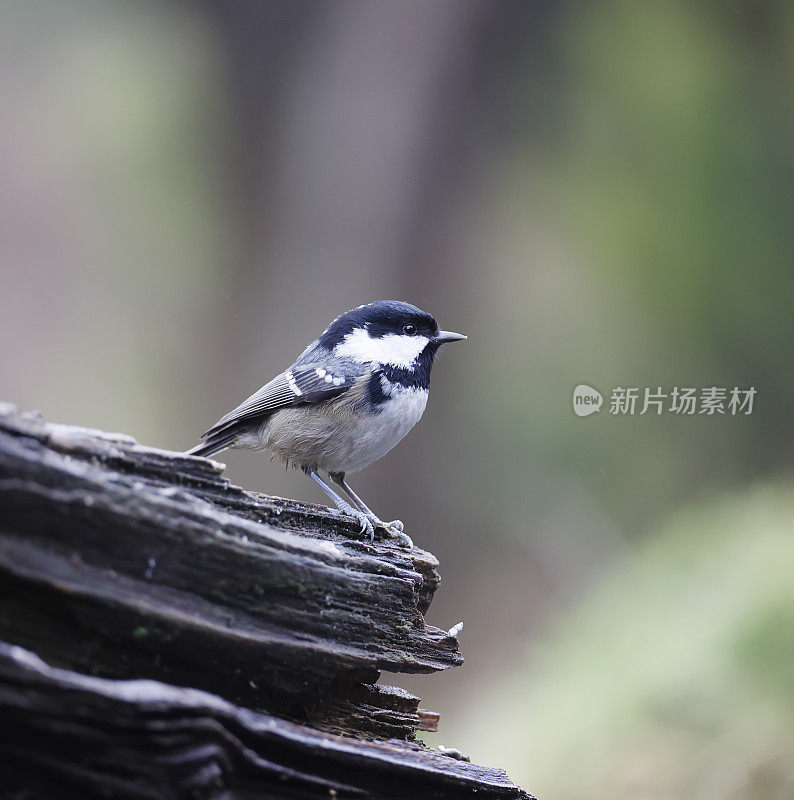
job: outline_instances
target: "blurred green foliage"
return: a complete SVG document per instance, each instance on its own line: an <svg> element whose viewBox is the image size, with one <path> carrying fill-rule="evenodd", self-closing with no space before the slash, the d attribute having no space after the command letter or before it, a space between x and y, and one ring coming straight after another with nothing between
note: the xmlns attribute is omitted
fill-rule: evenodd
<svg viewBox="0 0 794 800"><path fill-rule="evenodd" d="M743 495L707 499L675 515L638 548L616 563L556 629L549 630L504 684L486 690L458 715L463 735L472 737L490 761L505 765L543 797L556 798L746 798L770 800L794 795L794 584L791 567L794 562L794 492L788 487L757 488Z"/></svg>
<svg viewBox="0 0 794 800"><path fill-rule="evenodd" d="M488 383L497 388L481 422L480 443L499 470L493 514L523 493L526 509L582 506L578 484L593 503L586 528L544 530L569 571L577 560L570 553L614 548L609 522L625 536L644 535L599 578L580 566L575 572L581 591L578 601L534 639L522 664L494 673L478 689L472 706L447 711L445 732L432 740L467 742L480 758L505 766L544 798L677 798L777 800L794 796L794 497L790 488L794 323L794 93L794 3L654 3L600 2L569 8L556 45L563 99L552 111L556 140L517 142L497 182L501 213L493 228L493 262L497 273L509 276L510 294L494 290L488 310L505 341L521 341L509 364L493 362ZM760 394L753 416L731 418L611 417L604 412L580 421L562 413L560 400L581 380L607 393L614 386L756 386ZM748 482L784 470L784 485L747 493Z"/></svg>
<svg viewBox="0 0 794 800"><path fill-rule="evenodd" d="M492 245L486 261L503 280L488 288L487 315L506 344L509 361L487 358L488 340L478 354L488 364L495 407L483 404L483 444L503 466L501 504L516 490L514 475L554 470L581 483L598 501L605 514L630 535L706 487L735 486L791 463L790 439L782 435L794 406L794 371L790 368L794 338L794 227L791 223L794 197L794 3L656 3L600 2L569 8L554 43L559 97L555 107L531 109L545 136L539 141L520 138L509 152L493 189L501 212L491 224ZM574 421L561 401L579 381L590 382L606 394L616 386L755 386L759 392L754 416L740 419L610 418L605 414Z"/></svg>

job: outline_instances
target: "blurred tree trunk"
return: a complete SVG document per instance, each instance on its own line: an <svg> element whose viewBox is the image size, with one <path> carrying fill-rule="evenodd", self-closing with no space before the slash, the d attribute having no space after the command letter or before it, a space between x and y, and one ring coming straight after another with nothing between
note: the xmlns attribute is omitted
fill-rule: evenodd
<svg viewBox="0 0 794 800"><path fill-rule="evenodd" d="M335 315L359 303L388 296L412 300L446 319L470 317L476 303L471 282L457 280L464 257L472 270L475 206L486 186L489 158L508 131L511 116L525 112L518 88L523 85L523 67L560 5L540 2L397 3L233 0L224 3L200 0L219 31L226 60L234 126L226 155L237 214L235 245L224 281L221 336L214 372L225 383L253 390L281 362L287 363ZM405 481L399 458L389 468L389 482L408 503L427 499L420 481ZM302 319L316 319L316 327L305 331L306 341L295 342L291 322L298 307ZM224 374L228 352L243 354L232 362L250 365L250 376ZM441 426L429 433L439 446L446 434Z"/></svg>

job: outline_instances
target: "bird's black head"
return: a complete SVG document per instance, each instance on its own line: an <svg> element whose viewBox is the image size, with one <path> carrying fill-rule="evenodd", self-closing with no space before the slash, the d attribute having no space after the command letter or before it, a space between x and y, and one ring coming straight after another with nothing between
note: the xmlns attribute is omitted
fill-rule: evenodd
<svg viewBox="0 0 794 800"><path fill-rule="evenodd" d="M418 388L427 388L433 360L440 345L448 342L467 338L461 335L440 330L433 316L411 304L399 301L377 301L349 311L334 320L319 339L319 344L335 356L378 366L381 373L394 382Z"/></svg>
<svg viewBox="0 0 794 800"><path fill-rule="evenodd" d="M431 315L408 303L397 301L376 301L351 310L337 317L328 327L319 340L321 344L329 349L333 349L352 333L358 330L365 330L369 338L381 338L388 335L397 336L421 336L431 339L438 331L438 325Z"/></svg>

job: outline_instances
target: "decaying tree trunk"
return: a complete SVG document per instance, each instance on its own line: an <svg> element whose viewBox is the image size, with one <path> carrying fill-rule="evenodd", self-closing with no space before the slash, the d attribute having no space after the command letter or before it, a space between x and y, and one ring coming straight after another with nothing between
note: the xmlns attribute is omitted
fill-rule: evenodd
<svg viewBox="0 0 794 800"><path fill-rule="evenodd" d="M455 634L428 626L423 619L439 580L436 558L421 550L406 551L390 540L368 541L352 520L320 507L250 493L228 484L216 462L141 446L129 437L46 423L39 417L0 403L0 775L3 788L16 797L233 798L530 798L498 769L477 766L424 746L413 738L416 730L433 730L438 716L417 706L420 699L398 688L376 684L381 672L433 672L462 662Z"/></svg>

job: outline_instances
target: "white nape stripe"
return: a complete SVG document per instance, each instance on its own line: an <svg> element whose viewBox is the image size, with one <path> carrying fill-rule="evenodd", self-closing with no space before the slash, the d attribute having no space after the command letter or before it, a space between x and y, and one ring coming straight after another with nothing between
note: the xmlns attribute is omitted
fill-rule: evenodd
<svg viewBox="0 0 794 800"><path fill-rule="evenodd" d="M334 349L334 354L340 357L345 357L361 363L377 363L406 368L411 366L430 341L426 336L411 336L399 334L389 334L379 337L371 337L366 329L358 328L347 334L344 338Z"/></svg>
<svg viewBox="0 0 794 800"><path fill-rule="evenodd" d="M298 386L291 371L287 371L285 374L289 387L296 396L302 396L302 392Z"/></svg>

